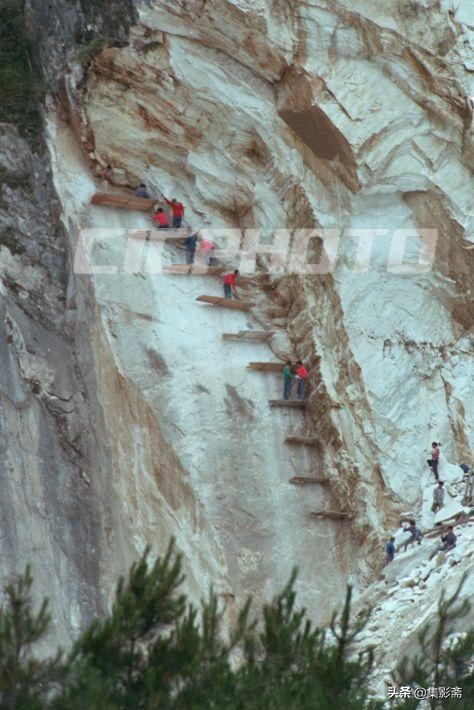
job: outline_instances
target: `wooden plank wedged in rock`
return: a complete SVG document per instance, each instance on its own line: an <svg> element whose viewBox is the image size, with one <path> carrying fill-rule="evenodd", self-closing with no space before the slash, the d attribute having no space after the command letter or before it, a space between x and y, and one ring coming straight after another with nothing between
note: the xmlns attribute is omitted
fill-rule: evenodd
<svg viewBox="0 0 474 710"><path fill-rule="evenodd" d="M457 515L440 523L433 528L423 533L423 538L432 538L447 532L449 526L457 527L455 525L461 525L471 520L474 520L474 515L468 515L470 514L462 515L461 513Z"/></svg>
<svg viewBox="0 0 474 710"><path fill-rule="evenodd" d="M318 442L317 438L301 436L294 435L290 435L285 438L285 443L292 444L301 444L311 446L315 446Z"/></svg>
<svg viewBox="0 0 474 710"><path fill-rule="evenodd" d="M242 330L237 333L225 333L222 335L223 339L230 340L240 341L255 342L264 342L270 339L274 335L274 331L260 331L246 330Z"/></svg>
<svg viewBox="0 0 474 710"><path fill-rule="evenodd" d="M139 198L131 194L122 194L94 193L91 198L90 203L96 205L108 206L123 209L147 212L151 210L156 203L156 200L152 199Z"/></svg>
<svg viewBox="0 0 474 710"><path fill-rule="evenodd" d="M225 267L218 266L193 265L192 270L192 274L216 275L220 275L224 274L227 269L223 268Z"/></svg>
<svg viewBox="0 0 474 710"><path fill-rule="evenodd" d="M193 275L221 275L224 271L224 267L210 267L203 265L197 265L177 264L175 265L166 265L162 267L162 271L169 273L172 273L186 275L192 274Z"/></svg>
<svg viewBox="0 0 474 710"><path fill-rule="evenodd" d="M130 234L130 238L143 241L147 240L151 242L183 241L187 235L182 233L179 229L161 229L150 227L149 229L143 228L131 231ZM167 266L190 266L185 264L175 265L170 264Z"/></svg>
<svg viewBox="0 0 474 710"><path fill-rule="evenodd" d="M274 407L280 408L278 407L300 408L305 408L307 403L303 400L269 400L269 406Z"/></svg>
<svg viewBox="0 0 474 710"><path fill-rule="evenodd" d="M253 304L253 303L239 299L227 299L229 298L210 296L204 295L196 298L196 301L210 304L214 306L227 308L244 311L249 311Z"/></svg>
<svg viewBox="0 0 474 710"><path fill-rule="evenodd" d="M288 482L296 485L317 484L325 485L328 483L328 479L319 476L293 476Z"/></svg>
<svg viewBox="0 0 474 710"><path fill-rule="evenodd" d="M350 519L353 517L347 513L343 512L333 511L315 511L309 513L310 517L320 518L339 519L343 519L345 518Z"/></svg>
<svg viewBox="0 0 474 710"><path fill-rule="evenodd" d="M162 266L162 271L166 273L179 274L190 274L191 270L191 265L168 265Z"/></svg>
<svg viewBox="0 0 474 710"><path fill-rule="evenodd" d="M285 364L284 362L250 362L247 367L252 370L257 371L261 371L282 372L283 368L284 368Z"/></svg>

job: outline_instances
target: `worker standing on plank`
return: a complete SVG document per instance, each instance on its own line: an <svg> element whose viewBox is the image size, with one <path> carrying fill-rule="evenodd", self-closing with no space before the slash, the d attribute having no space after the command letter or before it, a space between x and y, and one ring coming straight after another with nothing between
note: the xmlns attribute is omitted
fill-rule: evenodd
<svg viewBox="0 0 474 710"><path fill-rule="evenodd" d="M284 392L283 396L284 400L288 400L290 398L293 384L292 364L291 361L287 361L285 366L283 370L284 388Z"/></svg>
<svg viewBox="0 0 474 710"><path fill-rule="evenodd" d="M186 251L186 264L192 265L194 262L195 253L198 239L198 235L199 234L195 233L190 235L184 240L184 244Z"/></svg>
<svg viewBox="0 0 474 710"><path fill-rule="evenodd" d="M102 170L101 175L101 185L103 192L107 193L109 190L109 186L111 182L113 175L113 170L111 165L107 163L107 166Z"/></svg>
<svg viewBox="0 0 474 710"><path fill-rule="evenodd" d="M431 510L435 513L443 507L445 494L444 485L444 481L438 481L438 486L434 489L433 494L433 504Z"/></svg>
<svg viewBox="0 0 474 710"><path fill-rule="evenodd" d="M214 247L212 240L208 239L203 239L200 245L200 251L202 251L203 257L205 262L207 266L211 266L212 255Z"/></svg>
<svg viewBox="0 0 474 710"><path fill-rule="evenodd" d="M149 195L146 187L144 183L141 183L135 190L134 194L137 198L138 197L146 199L149 199Z"/></svg>
<svg viewBox="0 0 474 710"><path fill-rule="evenodd" d="M223 283L224 291L224 296L229 299L233 297L239 299L236 289L237 276L239 276L239 270L234 270L234 272L224 275Z"/></svg>
<svg viewBox="0 0 474 710"><path fill-rule="evenodd" d="M306 384L308 377L308 372L306 368L300 360L297 363L297 371L296 375L298 384L297 385L297 395L298 399L302 400L304 396Z"/></svg>
<svg viewBox="0 0 474 710"><path fill-rule="evenodd" d="M439 450L440 443L432 442L432 458L427 460L428 465L431 467L435 476L436 480L439 480L438 469L439 464L440 448Z"/></svg>
<svg viewBox="0 0 474 710"><path fill-rule="evenodd" d="M155 215L153 217L153 221L157 223L158 224L158 228L169 228L169 224L167 216L164 212L163 208L159 207L156 211Z"/></svg>
<svg viewBox="0 0 474 710"><path fill-rule="evenodd" d="M165 202L172 208L173 218L173 228L180 228L184 214L185 210L184 205L180 202L178 202L176 198L169 200L165 198Z"/></svg>

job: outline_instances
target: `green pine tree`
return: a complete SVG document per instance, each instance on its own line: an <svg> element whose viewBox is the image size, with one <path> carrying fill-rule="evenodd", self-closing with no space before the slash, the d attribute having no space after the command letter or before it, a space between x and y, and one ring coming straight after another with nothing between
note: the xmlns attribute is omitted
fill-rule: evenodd
<svg viewBox="0 0 474 710"><path fill-rule="evenodd" d="M16 584L9 584L5 590L7 599L4 607L0 609L0 707L10 710L34 710L45 707L45 697L49 686L59 665L60 655L46 661L40 660L33 655L32 645L44 637L51 620L47 608L48 604L45 600L37 613L33 613L31 595L32 579L29 566Z"/></svg>
<svg viewBox="0 0 474 710"><path fill-rule="evenodd" d="M351 621L351 591L349 587L342 613L334 616L328 629L314 628L303 609L297 609L293 575L284 590L254 618L249 600L240 613L234 629L229 632L224 623L225 611L213 591L198 611L179 590L183 580L181 559L171 542L164 556L151 563L148 550L131 569L127 581L120 581L112 611L106 618L94 621L75 643L68 654L58 654L51 659L41 660L34 655L34 645L45 637L50 621L46 601L36 614L32 612L31 579L29 568L17 584L7 587L7 602L0 612L0 707L9 709L100 710L151 709L194 710L209 709L230 710L375 710L386 706L384 702L370 697L368 681L374 661L372 652L353 656L353 643L369 618L369 610L355 621ZM472 631L453 647L446 649L443 643L452 621L465 613L466 605L456 606L460 588L452 598L441 600L435 633L421 636L421 655L400 667L400 684L452 686L463 685L463 699L452 706L463 709L472 706L473 674L467 664L474 640ZM410 700L399 707L417 707Z"/></svg>
<svg viewBox="0 0 474 710"><path fill-rule="evenodd" d="M37 54L37 42L27 35L25 20L25 3L21 0L1 0L0 5L0 121L13 123L18 126L23 135L31 141L38 138L42 125L40 106L44 91L44 84Z"/></svg>
<svg viewBox="0 0 474 710"><path fill-rule="evenodd" d="M454 593L448 599L443 591L439 600L436 619L424 626L418 636L419 652L410 657L404 657L397 670L396 679L400 685L408 686L413 690L417 688L449 688L462 688L462 698L452 697L440 698L435 696L428 699L430 707L434 710L441 708L448 710L470 710L474 705L474 629L470 628L460 637L449 643L449 637L457 623L467 616L470 610L470 605L467 599L459 603L459 596L466 579L465 573ZM420 701L412 697L398 703L397 708L408 710L418 707Z"/></svg>

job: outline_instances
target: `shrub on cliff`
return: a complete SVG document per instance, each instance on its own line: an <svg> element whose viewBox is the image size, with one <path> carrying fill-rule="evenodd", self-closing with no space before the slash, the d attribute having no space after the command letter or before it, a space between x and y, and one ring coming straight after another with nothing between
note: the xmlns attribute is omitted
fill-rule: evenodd
<svg viewBox="0 0 474 710"><path fill-rule="evenodd" d="M343 612L334 617L329 631L313 628L304 611L295 607L294 577L272 603L264 606L259 621L251 618L249 601L241 611L233 631L226 633L223 628L223 613L213 592L199 613L178 590L183 580L180 559L171 544L165 556L150 564L147 553L131 569L128 580L119 582L115 603L106 619L94 621L67 654L59 654L50 660L33 656L31 645L44 637L49 623L46 604L35 615L30 604L31 578L28 570L18 584L7 587L7 603L0 613L0 706L17 710L43 708L59 710L110 710L130 708L236 709L309 710L358 710L385 707L383 702L369 698L367 682L373 661L371 653L350 657L350 645L366 623L369 614L356 623L351 621L349 588Z"/></svg>
<svg viewBox="0 0 474 710"><path fill-rule="evenodd" d="M23 0L1 0L0 5L0 122L13 123L18 126L23 135L30 140L35 139L40 131L41 123L40 104L43 92L43 81L34 43L28 38L25 27L24 4Z"/></svg>

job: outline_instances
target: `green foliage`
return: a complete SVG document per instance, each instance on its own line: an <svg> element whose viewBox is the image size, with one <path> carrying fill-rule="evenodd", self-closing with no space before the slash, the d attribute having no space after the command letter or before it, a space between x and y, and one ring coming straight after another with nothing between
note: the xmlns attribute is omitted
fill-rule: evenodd
<svg viewBox="0 0 474 710"><path fill-rule="evenodd" d="M354 660L349 658L349 646L356 638L367 622L370 613L365 614L357 623L350 623L351 590L349 586L342 614L333 616L330 626L330 634L324 630L312 627L304 609L295 610L296 597L293 587L294 575L287 586L271 605L263 606L263 630L257 638L246 638L245 663L242 668L242 680L243 708L308 709L345 708L352 710L363 708L381 708L383 703L368 699L367 678L373 663L372 653L360 655Z"/></svg>
<svg viewBox="0 0 474 710"><path fill-rule="evenodd" d="M17 125L24 136L31 141L37 138L42 125L39 107L43 93L43 82L34 44L27 36L25 28L24 3L20 0L1 0L0 5L0 121L13 123Z"/></svg>
<svg viewBox="0 0 474 710"><path fill-rule="evenodd" d="M6 607L0 610L0 707L15 710L33 710L44 707L42 700L46 689L46 683L53 679L55 667L59 664L59 655L49 661L40 661L32 656L31 645L43 637L50 623L50 616L47 610L47 602L44 601L38 612L33 614L30 594L32 583L29 567L16 585L11 584L6 587L7 602Z"/></svg>
<svg viewBox="0 0 474 710"><path fill-rule="evenodd" d="M149 570L146 555L132 570L127 585L120 583L115 604L109 618L102 622L96 622L77 642L68 660L62 693L56 697L54 707L59 709L152 707L195 708L263 708L274 709L343 707L350 709L382 707L380 703L367 700L367 678L372 662L372 657L348 661L348 646L365 624L366 618L355 626L350 624L350 590L341 618L333 617L331 640L322 630L312 628L305 611L295 609L294 576L273 603L264 606L260 630L256 620L250 620L250 601L241 611L235 629L226 640L222 627L224 610L219 608L217 596L212 593L199 614L177 591L182 581L180 561L170 546L165 556ZM234 670L231 661L233 656L240 659L240 666Z"/></svg>
<svg viewBox="0 0 474 710"><path fill-rule="evenodd" d="M146 709L201 710L205 708L224 710L375 710L384 707L384 702L370 698L367 684L373 661L372 653L351 656L351 645L368 621L369 611L355 622L351 620L351 591L349 587L342 613L334 616L328 630L313 627L304 609L297 609L293 575L288 584L272 603L265 605L258 620L251 617L250 600L242 609L232 631L226 631L223 622L224 611L213 592L198 612L179 591L183 578L180 559L171 542L166 554L151 565L148 550L132 568L127 581L120 581L111 613L104 619L94 621L76 642L70 652L47 661L37 661L31 654L30 646L46 633L49 620L45 604L35 616L31 610L29 569L17 585L7 588L8 602L0 617L0 707L20 709L50 708L56 710L105 710ZM442 685L461 680L466 689L465 658L469 644L444 653L440 642L447 628L446 623L458 613L451 600L441 600L440 619L433 641L438 652L424 662L418 659L404 668L403 685L410 677L425 680L432 676Z"/></svg>
<svg viewBox="0 0 474 710"><path fill-rule="evenodd" d="M85 21L76 27L75 40L77 47L76 59L84 67L108 45L123 46L127 44L127 36L131 24L137 20L133 0L82 0L81 9L84 14Z"/></svg>
<svg viewBox="0 0 474 710"><path fill-rule="evenodd" d="M425 688L462 688L462 698L446 698L442 700L442 709L470 710L474 704L474 673L472 667L474 663L474 629L467 630L464 635L450 644L445 643L448 635L452 632L454 624L465 618L471 608L467 598L458 603L460 593L466 579L465 574L452 596L447 598L443 591L438 604L437 617L432 624L425 625L419 635L418 640L421 651L412 658L404 657L398 669L398 681L405 686ZM410 699L400 703L397 707L406 710L418 707L419 701ZM439 707L440 702L436 697L429 700L432 709Z"/></svg>

